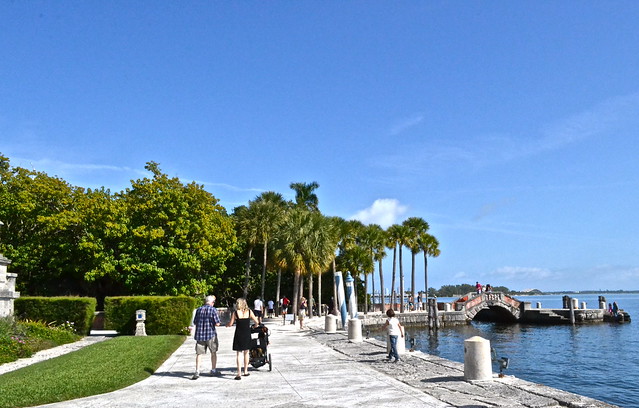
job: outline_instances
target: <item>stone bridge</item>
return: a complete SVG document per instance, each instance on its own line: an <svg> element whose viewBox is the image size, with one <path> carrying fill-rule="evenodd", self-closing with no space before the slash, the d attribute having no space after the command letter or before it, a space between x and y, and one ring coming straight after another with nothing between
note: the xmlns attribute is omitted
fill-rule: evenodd
<svg viewBox="0 0 639 408"><path fill-rule="evenodd" d="M503 322L507 321L514 322L519 320L521 316L521 302L501 292L485 292L480 294L474 293L469 293L465 295L453 302L453 310L464 313L467 321L475 320L492 321L499 321Z"/></svg>

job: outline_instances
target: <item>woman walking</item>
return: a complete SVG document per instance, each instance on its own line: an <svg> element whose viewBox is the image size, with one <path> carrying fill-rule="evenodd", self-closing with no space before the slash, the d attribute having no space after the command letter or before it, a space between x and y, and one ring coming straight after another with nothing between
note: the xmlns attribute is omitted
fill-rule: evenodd
<svg viewBox="0 0 639 408"><path fill-rule="evenodd" d="M249 356L249 351L251 347L251 333L250 322L251 318L258 325L259 321L254 314L252 310L250 310L245 299L243 298L238 298L236 302L236 311L232 314L231 319L227 326L228 327L232 326L237 320L233 343L233 348L236 352L237 375L234 380L241 380L242 370L241 372L240 353L243 353L243 358L244 376L249 376L248 370Z"/></svg>

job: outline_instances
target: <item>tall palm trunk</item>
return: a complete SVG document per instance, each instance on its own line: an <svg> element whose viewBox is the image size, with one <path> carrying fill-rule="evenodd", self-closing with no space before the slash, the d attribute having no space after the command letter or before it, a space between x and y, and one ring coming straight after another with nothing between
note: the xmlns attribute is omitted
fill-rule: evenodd
<svg viewBox="0 0 639 408"><path fill-rule="evenodd" d="M364 301L364 313L367 314L368 308L368 275L366 272L364 273L365 277L364 288L365 292Z"/></svg>
<svg viewBox="0 0 639 408"><path fill-rule="evenodd" d="M318 278L318 288L317 305L316 305L318 312L318 316L322 316L322 272L320 271Z"/></svg>
<svg viewBox="0 0 639 408"><path fill-rule="evenodd" d="M411 250L412 259L411 268L411 295L413 302L414 307L417 303L416 294L416 253Z"/></svg>
<svg viewBox="0 0 639 408"><path fill-rule="evenodd" d="M391 297L391 308L395 309L396 300L395 296L396 278L396 264L397 250L396 245L393 249L393 265L392 276Z"/></svg>
<svg viewBox="0 0 639 408"><path fill-rule="evenodd" d="M384 313L386 308L385 301L384 284L384 280L382 266L382 261L381 259L377 262L379 262L379 269L380 283L381 303L381 312Z"/></svg>
<svg viewBox="0 0 639 408"><path fill-rule="evenodd" d="M404 311L404 279L402 254L403 250L403 247L400 243L399 248L399 260L400 282L400 312L403 313Z"/></svg>
<svg viewBox="0 0 639 408"><path fill-rule="evenodd" d="M313 316L313 306L314 302L313 295L314 277L312 273L309 277L308 292L308 314L311 319Z"/></svg>
<svg viewBox="0 0 639 408"><path fill-rule="evenodd" d="M424 269L425 279L424 281L426 296L425 295L426 305L428 302L428 276L427 267L428 263L427 258L427 254L425 250L424 252ZM428 314L429 311L429 310L430 309L426 308Z"/></svg>
<svg viewBox="0 0 639 408"><path fill-rule="evenodd" d="M260 299L263 301L265 300L264 296L265 288L266 271L267 263L267 242L265 242L263 248L263 265L261 281L261 295Z"/></svg>
<svg viewBox="0 0 639 408"><path fill-rule="evenodd" d="M253 245L249 245L247 253L247 257L245 263L245 281L243 291L243 297L246 299L248 295L248 291L250 274L250 266L251 258L253 247Z"/></svg>
<svg viewBox="0 0 639 408"><path fill-rule="evenodd" d="M279 302L281 298L280 296L281 292L280 293L281 279L281 268L278 268L277 280L276 295L276 300L275 298L276 304L276 316L279 316L280 308L280 304Z"/></svg>
<svg viewBox="0 0 639 408"><path fill-rule="evenodd" d="M337 286L335 282L336 264L335 259L333 259L332 265L333 275L332 279L333 293L333 310L331 313L335 315L339 315L337 301Z"/></svg>
<svg viewBox="0 0 639 408"><path fill-rule="evenodd" d="M298 268L295 272L294 279L294 290L292 304L292 308L293 318L294 324L297 314L298 307L299 289L299 285L301 276L301 272Z"/></svg>
<svg viewBox="0 0 639 408"><path fill-rule="evenodd" d="M373 270L371 274L372 284L372 298L371 296L372 309L374 312L375 308L375 298L374 300L375 292L375 282L374 263L374 259L372 259ZM368 312L368 309L367 308L366 313Z"/></svg>

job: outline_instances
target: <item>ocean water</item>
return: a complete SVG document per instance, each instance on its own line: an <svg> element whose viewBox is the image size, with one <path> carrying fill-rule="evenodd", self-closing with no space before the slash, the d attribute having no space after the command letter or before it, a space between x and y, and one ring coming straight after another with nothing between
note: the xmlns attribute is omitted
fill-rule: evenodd
<svg viewBox="0 0 639 408"><path fill-rule="evenodd" d="M620 308L628 312L634 321L625 324L608 323L581 325L542 326L523 324L504 324L473 322L469 325L440 329L437 334L429 334L427 330L417 327L406 327L407 348L410 348L410 339L414 339L416 349L454 361L463 362L463 341L477 335L489 340L499 357L509 357L509 367L503 373L526 380L587 396L623 407L639 407L639 294L606 294L606 302L616 301ZM531 302L534 308L537 302L542 302L542 308L562 308L562 295L515 297L521 301ZM598 307L598 296L572 294L580 303L586 301L588 309ZM492 371L498 372L500 368L495 364Z"/></svg>

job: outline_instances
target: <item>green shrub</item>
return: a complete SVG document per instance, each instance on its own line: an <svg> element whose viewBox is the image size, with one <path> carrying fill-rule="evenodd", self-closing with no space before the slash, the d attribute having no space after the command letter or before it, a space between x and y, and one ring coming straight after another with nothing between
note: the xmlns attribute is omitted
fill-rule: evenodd
<svg viewBox="0 0 639 408"><path fill-rule="evenodd" d="M58 325L73 323L75 332L79 334L89 334L91 327L97 302L94 298L78 297L21 297L14 300L15 314L19 319L27 320L43 321L47 323L54 323Z"/></svg>
<svg viewBox="0 0 639 408"><path fill-rule="evenodd" d="M146 310L145 330L148 335L167 335L183 333L184 328L188 326L192 317L192 313L198 302L195 298L183 296L138 296L134 297L105 297L105 329L115 330L122 334L131 334L135 333L136 323L135 314L137 310Z"/></svg>

